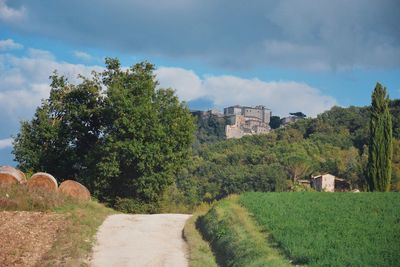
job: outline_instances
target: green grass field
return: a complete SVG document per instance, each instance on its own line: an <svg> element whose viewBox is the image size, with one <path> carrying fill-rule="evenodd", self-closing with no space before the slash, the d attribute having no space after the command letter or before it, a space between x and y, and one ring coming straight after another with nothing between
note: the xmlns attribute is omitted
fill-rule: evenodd
<svg viewBox="0 0 400 267"><path fill-rule="evenodd" d="M240 203L248 210L263 229L271 234L273 240L294 264L313 266L400 266L400 193L311 193L245 193L240 198Z"/></svg>

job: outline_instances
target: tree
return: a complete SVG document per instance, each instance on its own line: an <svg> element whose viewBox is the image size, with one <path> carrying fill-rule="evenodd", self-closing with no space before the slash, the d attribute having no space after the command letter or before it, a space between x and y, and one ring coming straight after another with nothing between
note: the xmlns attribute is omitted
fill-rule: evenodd
<svg viewBox="0 0 400 267"><path fill-rule="evenodd" d="M272 129L276 129L280 127L281 125L281 118L278 116L271 116L270 122L269 124L271 128Z"/></svg>
<svg viewBox="0 0 400 267"><path fill-rule="evenodd" d="M103 178L101 187L105 196L134 198L146 202L157 202L164 189L173 183L176 174L186 161L189 155L194 133L194 120L185 104L180 102L171 89L162 89L156 90L157 82L153 74L154 67L151 63L143 62L135 65L125 71L121 70L118 61L114 59L107 59L107 69L103 74L103 79L108 87L105 108L105 118L104 143L102 147L103 157L98 164L100 171L100 177L107 177L106 182Z"/></svg>
<svg viewBox="0 0 400 267"><path fill-rule="evenodd" d="M292 113L289 113L290 115L301 118L306 118L307 117L304 113L300 112L296 112Z"/></svg>
<svg viewBox="0 0 400 267"><path fill-rule="evenodd" d="M294 182L295 182L300 178L310 173L311 165L311 163L306 155L300 154L294 154L296 155L291 155L286 158L285 159L285 166L293 181Z"/></svg>
<svg viewBox="0 0 400 267"><path fill-rule="evenodd" d="M392 141L392 126L391 115L388 106L389 100L385 89L381 84L377 83L377 84L372 95L372 103L370 119L370 130L369 149L368 168L367 173L369 188L370 191L388 191L390 190L392 155L393 146Z"/></svg>
<svg viewBox="0 0 400 267"><path fill-rule="evenodd" d="M103 73L94 73L91 79L81 77L83 81L79 85L70 84L67 79L55 73L52 77L50 97L38 108L32 121L22 122L20 132L14 140L14 153L21 169L35 171L46 171L53 174L61 181L65 179L75 179L89 187L94 195L103 200L113 202L117 197L134 199L139 202L157 203L164 190L174 182L174 177L188 161L194 134L194 121L185 103L180 102L172 89L157 89L158 83L153 73L155 65L145 62L137 64L126 70L122 70L119 60L107 58L106 69Z"/></svg>

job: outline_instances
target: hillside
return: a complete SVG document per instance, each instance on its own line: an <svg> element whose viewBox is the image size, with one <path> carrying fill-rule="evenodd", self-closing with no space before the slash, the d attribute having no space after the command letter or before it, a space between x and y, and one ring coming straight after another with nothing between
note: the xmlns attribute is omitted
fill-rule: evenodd
<svg viewBox="0 0 400 267"><path fill-rule="evenodd" d="M198 203L222 198L230 194L248 191L278 192L292 190L303 190L293 186L294 180L309 178L311 174L329 173L344 179L350 183L352 188L366 190L365 171L368 156L367 145L368 141L369 107L351 107L347 108L333 107L332 109L321 114L317 118L301 120L286 127L275 130L267 135L249 136L239 139L221 140L219 136L210 137L215 130L208 123L206 127L199 127L198 134L206 132L209 142L204 139L198 139L198 143L204 142L199 146L195 147L191 165L181 172L177 180L177 186L185 196L188 203ZM392 191L400 191L400 100L392 100L390 104L393 122L394 144L392 182ZM199 125L209 122L212 117L205 117Z"/></svg>

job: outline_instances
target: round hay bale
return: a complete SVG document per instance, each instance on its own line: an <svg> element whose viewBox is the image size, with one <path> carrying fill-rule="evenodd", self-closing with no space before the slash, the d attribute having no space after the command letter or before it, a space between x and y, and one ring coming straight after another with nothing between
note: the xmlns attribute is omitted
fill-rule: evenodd
<svg viewBox="0 0 400 267"><path fill-rule="evenodd" d="M65 195L68 196L81 200L86 200L84 201L90 200L91 195L90 194L89 190L84 186L78 182L71 180L66 180L60 184L59 191L60 192Z"/></svg>
<svg viewBox="0 0 400 267"><path fill-rule="evenodd" d="M4 171L0 171L0 186L9 186L14 185L19 183L18 179L17 178L15 175L9 172Z"/></svg>
<svg viewBox="0 0 400 267"><path fill-rule="evenodd" d="M26 178L25 174L21 171L13 167L9 166L1 166L0 168L0 172L6 172L11 174L14 175L18 182L19 183L23 184L26 183Z"/></svg>
<svg viewBox="0 0 400 267"><path fill-rule="evenodd" d="M32 176L28 181L27 183L28 187L33 188L43 188L43 189L55 192L58 188L58 185L56 179L51 175L47 173L39 172L32 175Z"/></svg>

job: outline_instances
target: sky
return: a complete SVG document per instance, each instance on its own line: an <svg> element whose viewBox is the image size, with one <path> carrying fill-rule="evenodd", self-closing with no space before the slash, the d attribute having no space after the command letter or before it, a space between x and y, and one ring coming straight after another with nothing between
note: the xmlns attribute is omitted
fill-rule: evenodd
<svg viewBox="0 0 400 267"><path fill-rule="evenodd" d="M14 165L12 153L12 137L18 133L20 121L31 119L37 106L49 95L49 75L56 70L78 84L77 74L89 76L92 70L102 71L105 57L119 57L123 66L130 66L141 61L146 60L156 65L156 74L161 87L173 87L182 101L186 101L191 109L218 109L235 104L248 105L264 105L272 110L273 115L286 116L291 112L301 111L312 118L334 106L364 106L370 104L370 95L377 81L386 86L391 99L400 98L400 10L400 1L396 0L254 0L250 1L236 0L145 0L84 0L0 0L0 165L7 164Z"/></svg>

